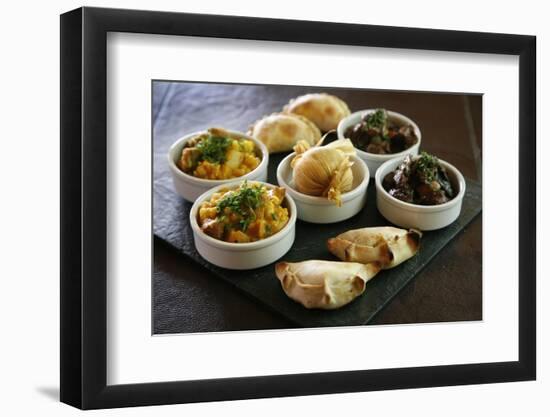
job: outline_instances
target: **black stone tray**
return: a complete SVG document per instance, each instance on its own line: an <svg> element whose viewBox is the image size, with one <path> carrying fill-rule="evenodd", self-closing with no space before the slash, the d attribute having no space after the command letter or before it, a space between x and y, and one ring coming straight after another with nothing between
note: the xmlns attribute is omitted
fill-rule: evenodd
<svg viewBox="0 0 550 417"><path fill-rule="evenodd" d="M285 295L274 272L274 264L248 271L233 271L217 267L204 260L196 250L191 229L188 220L191 203L184 201L174 190L171 179L168 175L155 178L153 211L154 215L154 234L209 270L217 277L224 280L299 326L312 327L360 325L368 324L379 311L390 302L393 297L427 265L434 256L481 212L482 202L482 190L480 185L473 181L466 179L466 191L460 216L454 223L443 229L424 233L419 254L395 268L381 272L373 279L367 283L365 292L351 303L339 309L330 311L320 310L308 310ZM325 225L311 224L298 220L296 226L296 237L293 247L281 260L292 261L315 259L337 260L326 250L326 240L348 230L362 227L391 225L380 214L376 207L376 191L372 179L369 185L366 206L361 212L352 218L339 223ZM276 184L275 169L285 155L270 155L268 182Z"/></svg>

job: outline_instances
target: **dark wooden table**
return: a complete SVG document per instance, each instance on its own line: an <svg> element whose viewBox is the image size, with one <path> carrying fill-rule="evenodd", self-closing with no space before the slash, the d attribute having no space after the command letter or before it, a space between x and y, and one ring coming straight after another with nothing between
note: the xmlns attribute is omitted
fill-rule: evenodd
<svg viewBox="0 0 550 417"><path fill-rule="evenodd" d="M165 163L168 147L177 139L187 133L217 126L243 131L259 117L277 111L291 98L307 92L323 91L337 95L347 102L352 112L367 108L382 107L402 113L416 121L422 132L422 148L452 163L467 177L481 182L482 117L482 97L477 95L418 93L280 86L260 86L155 82L153 88L153 123L154 181L169 174ZM250 299L228 284L220 280L155 236L154 242L153 315L154 333L175 333L285 328L294 327L287 320ZM480 215L439 253L437 257L376 316L372 324L389 324L473 320L482 319L482 220Z"/></svg>

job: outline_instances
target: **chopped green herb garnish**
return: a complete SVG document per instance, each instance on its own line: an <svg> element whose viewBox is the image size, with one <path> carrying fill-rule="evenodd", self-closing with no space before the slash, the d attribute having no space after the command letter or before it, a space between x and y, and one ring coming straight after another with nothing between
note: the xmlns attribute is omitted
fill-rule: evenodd
<svg viewBox="0 0 550 417"><path fill-rule="evenodd" d="M202 158L207 161L213 163L221 163L225 162L227 149L230 145L232 140L228 138L224 137L216 136L209 135L198 143L196 147L200 150L202 154Z"/></svg>
<svg viewBox="0 0 550 417"><path fill-rule="evenodd" d="M433 181L436 177L439 164L437 157L431 155L424 151L420 155L416 162L415 166L417 171L422 174L427 182Z"/></svg>
<svg viewBox="0 0 550 417"><path fill-rule="evenodd" d="M244 233L247 230L249 225L252 220L253 219L247 218L240 220L239 223L241 229Z"/></svg>
<svg viewBox="0 0 550 417"><path fill-rule="evenodd" d="M262 201L262 196L266 189L261 185L255 185L249 186L245 180L238 189L228 193L217 203L216 208L219 216L223 216L226 210L226 209L240 216L239 224L242 231L246 231L251 222L256 218L255 210L259 207Z"/></svg>
<svg viewBox="0 0 550 417"><path fill-rule="evenodd" d="M387 112L383 109L378 109L373 113L367 114L365 121L368 129L376 129L382 131L386 124L387 120Z"/></svg>

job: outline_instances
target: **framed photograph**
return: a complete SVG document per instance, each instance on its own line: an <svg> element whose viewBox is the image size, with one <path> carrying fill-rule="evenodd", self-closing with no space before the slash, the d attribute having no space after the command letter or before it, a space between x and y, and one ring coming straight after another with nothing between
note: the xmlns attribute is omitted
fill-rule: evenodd
<svg viewBox="0 0 550 417"><path fill-rule="evenodd" d="M61 402L86 409L532 380L536 378L536 245L535 36L113 9L81 8L61 15Z"/></svg>

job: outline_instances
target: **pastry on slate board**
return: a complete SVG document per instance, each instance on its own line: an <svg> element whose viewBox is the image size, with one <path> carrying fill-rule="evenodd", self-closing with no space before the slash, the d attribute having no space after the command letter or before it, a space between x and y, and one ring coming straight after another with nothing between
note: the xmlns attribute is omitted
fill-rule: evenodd
<svg viewBox="0 0 550 417"><path fill-rule="evenodd" d="M350 262L357 262L366 263L375 261L380 262L382 269L387 269L392 268L407 260L413 256L418 252L420 244L421 233L413 229L409 230L385 226L387 227L374 227L358 229L348 231L328 240L327 244L329 251L343 261Z"/></svg>
<svg viewBox="0 0 550 417"><path fill-rule="evenodd" d="M380 269L380 265L376 263L363 264L350 262L315 260L293 263L281 262L276 264L275 269L277 277L280 281L283 289L287 296L307 308L329 309L336 309L349 303L364 292L366 283L376 275Z"/></svg>
<svg viewBox="0 0 550 417"><path fill-rule="evenodd" d="M300 96L291 100L283 109L284 112L303 116L310 120L323 132L327 132L336 128L341 120L350 115L350 111L346 103L338 97L324 93L315 93Z"/></svg>
<svg viewBox="0 0 550 417"><path fill-rule="evenodd" d="M265 144L271 154L280 152L291 151L298 141L304 141L309 144L313 145L318 142L321 137L321 133L315 124L309 120L301 116L292 114L275 113L264 117L253 124L249 129L247 134L259 140Z"/></svg>

